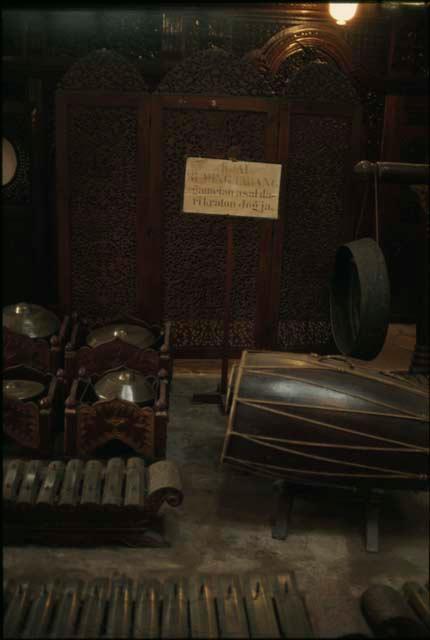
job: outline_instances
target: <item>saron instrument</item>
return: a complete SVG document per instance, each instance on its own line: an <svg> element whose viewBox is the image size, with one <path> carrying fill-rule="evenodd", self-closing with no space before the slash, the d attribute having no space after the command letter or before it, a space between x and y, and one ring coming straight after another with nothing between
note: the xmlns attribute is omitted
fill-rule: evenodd
<svg viewBox="0 0 430 640"><path fill-rule="evenodd" d="M424 489L429 488L429 400L428 379L373 370L352 363L342 356L324 356L274 352L243 351L240 363L232 373L228 398L229 417L221 461L265 476L284 479L297 483L375 488Z"/></svg>

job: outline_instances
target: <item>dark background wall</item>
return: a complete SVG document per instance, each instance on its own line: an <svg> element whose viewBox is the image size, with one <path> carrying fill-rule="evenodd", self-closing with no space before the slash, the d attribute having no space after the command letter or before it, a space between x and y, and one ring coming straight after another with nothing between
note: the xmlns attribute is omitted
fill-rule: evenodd
<svg viewBox="0 0 430 640"><path fill-rule="evenodd" d="M10 188L2 189L3 261L3 304L24 300L55 305L58 300L56 264L55 159L55 90L63 75L77 59L96 49L105 48L118 52L138 67L150 89L154 90L173 66L200 50L219 47L239 57L262 46L285 27L330 24L351 47L354 68L361 87L361 95L368 122L366 148L367 158L417 162L428 161L427 133L428 29L428 8L423 5L388 2L381 4L361 4L356 17L346 26L337 26L328 13L328 5L313 3L170 5L147 6L141 10L42 10L2 11L3 113L3 136L19 131L19 152L23 169ZM415 317L415 257L420 228L417 204L405 189L399 194L394 187L384 190L382 202L382 243L391 275L393 297L392 320L413 321ZM373 232L371 206L363 222L362 234Z"/></svg>

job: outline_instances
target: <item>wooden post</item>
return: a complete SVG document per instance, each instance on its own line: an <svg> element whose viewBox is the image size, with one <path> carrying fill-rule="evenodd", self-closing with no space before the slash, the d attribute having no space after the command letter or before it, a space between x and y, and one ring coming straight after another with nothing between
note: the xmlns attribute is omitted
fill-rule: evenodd
<svg viewBox="0 0 430 640"><path fill-rule="evenodd" d="M234 258L234 231L232 219L228 219L226 228L227 234L226 259L225 286L223 329L222 373L221 378L220 391L221 395L225 395L227 391L229 352L229 344L231 312L231 299L233 280Z"/></svg>
<svg viewBox="0 0 430 640"><path fill-rule="evenodd" d="M193 403L217 403L223 411L226 411L226 401L228 381L228 373L230 338L230 326L232 318L232 299L234 260L234 224L231 216L257 217L274 219L278 217L279 209L279 194L281 175L281 166L273 163L255 163L238 161L232 152L233 146L228 153L229 158L225 160L218 158L196 158L190 157L186 159L184 192L182 209L184 213L203 213L211 215L227 215L226 226L225 289L224 293L221 380L216 393L202 393L193 395ZM237 162L236 176L232 173L236 180L232 185L241 187L240 191L229 189L227 193L241 194L241 200L236 202L235 197L226 203L224 199L207 201L203 191L201 193L202 197L195 197L199 193L199 187L208 179L207 174L214 170L218 183L230 185L225 175L230 171L229 164ZM274 188L269 198L276 198L276 208L272 200L269 204L262 199L268 197L265 191L261 197L260 205L256 204L257 192L249 192L252 204L247 204L244 212L243 189L252 185L256 186L258 182L254 180L256 171L263 172L267 175L267 184ZM248 178L244 183L237 180L238 173L249 173ZM218 189L217 193L223 193L222 189Z"/></svg>

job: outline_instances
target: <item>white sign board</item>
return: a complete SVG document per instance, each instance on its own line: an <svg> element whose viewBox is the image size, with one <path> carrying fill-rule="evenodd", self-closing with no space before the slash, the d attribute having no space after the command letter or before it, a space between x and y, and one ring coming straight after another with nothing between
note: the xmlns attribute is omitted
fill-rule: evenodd
<svg viewBox="0 0 430 640"><path fill-rule="evenodd" d="M278 164L188 157L186 163L185 181L183 203L183 213L200 213L218 215L267 218L274 219L278 218L280 185L282 165Z"/></svg>

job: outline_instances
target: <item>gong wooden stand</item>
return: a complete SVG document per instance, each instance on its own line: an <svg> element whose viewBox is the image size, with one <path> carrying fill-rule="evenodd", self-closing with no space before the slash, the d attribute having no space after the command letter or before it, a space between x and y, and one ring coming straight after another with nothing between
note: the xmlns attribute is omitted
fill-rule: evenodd
<svg viewBox="0 0 430 640"><path fill-rule="evenodd" d="M426 203L422 203L421 207L422 211L424 232L421 247L417 247L420 261L420 310L416 322L416 343L409 370L411 373L428 375L430 370L430 354L428 276L428 255L429 223L428 198ZM429 164L418 164L394 162L380 162L372 163L368 161L361 161L355 165L354 172L363 177L374 176L376 185L377 181L396 184L417 185L428 185L430 176Z"/></svg>

